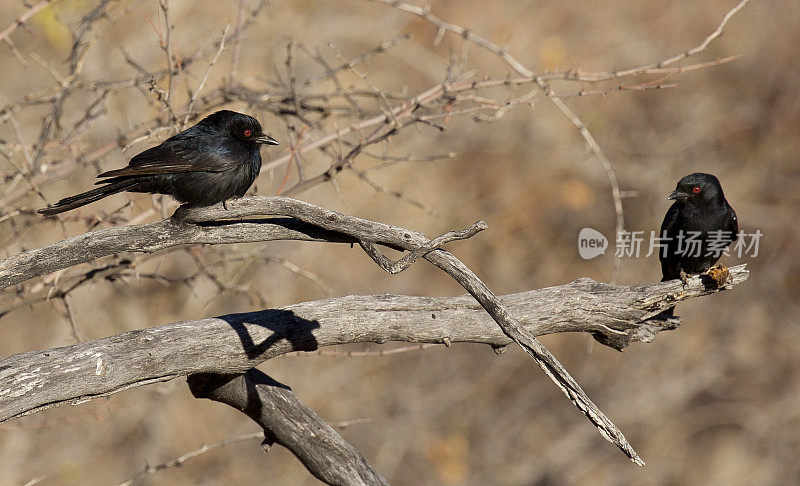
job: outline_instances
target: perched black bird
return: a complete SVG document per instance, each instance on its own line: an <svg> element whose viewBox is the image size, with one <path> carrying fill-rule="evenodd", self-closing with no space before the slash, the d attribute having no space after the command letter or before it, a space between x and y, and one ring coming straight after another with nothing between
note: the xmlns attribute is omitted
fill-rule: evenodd
<svg viewBox="0 0 800 486"><path fill-rule="evenodd" d="M662 269L662 281L677 279L685 280L687 274L699 274L709 269L718 261L724 249L737 239L738 223L736 214L726 199L718 179L713 175L702 173L693 173L682 178L673 192L667 198L675 201L666 214L662 224L660 237L666 240L659 256ZM672 315L674 307L665 311L668 315Z"/></svg>
<svg viewBox="0 0 800 486"><path fill-rule="evenodd" d="M133 157L127 167L99 174L101 187L58 201L55 205L38 210L42 215L52 215L73 209L122 191L165 194L173 197L182 203L195 206L208 206L244 195L259 174L262 162L259 149L261 144L277 145L277 141L265 134L259 122L254 118L247 115L223 109L208 116L195 125L169 138L159 145L146 150Z"/></svg>

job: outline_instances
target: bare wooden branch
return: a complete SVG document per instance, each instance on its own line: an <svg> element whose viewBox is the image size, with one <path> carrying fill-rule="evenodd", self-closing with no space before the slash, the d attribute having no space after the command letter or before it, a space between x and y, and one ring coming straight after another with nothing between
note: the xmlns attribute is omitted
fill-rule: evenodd
<svg viewBox="0 0 800 486"><path fill-rule="evenodd" d="M265 437L262 447L268 448L275 443L281 444L292 452L314 476L328 484L339 485L389 485L386 479L351 445L344 440L333 428L300 402L287 386L276 381L257 369L252 369L243 374L234 376L211 374L199 374L190 376L188 382L194 396L198 398L206 398L223 403L245 413L263 428Z"/></svg>
<svg viewBox="0 0 800 486"><path fill-rule="evenodd" d="M591 400L558 360L538 341L534 335L527 331L519 320L515 318L491 291L470 269L451 254L441 249L424 254L425 258L446 272L462 285L477 300L499 325L506 335L523 348L552 380L567 396L573 404L587 416L605 438L615 444L637 465L643 466L644 462L638 455L619 429ZM390 273L403 270L402 262L392 263L373 246L365 242L361 242L362 247L380 266Z"/></svg>
<svg viewBox="0 0 800 486"><path fill-rule="evenodd" d="M577 407L597 426L602 435L617 445L637 464L644 464L619 430L588 397L555 357L528 332L472 271L451 254L441 249L430 251L431 243L424 235L394 226L353 217L290 198L280 197L251 197L235 201L225 210L221 205L208 208L180 208L170 220L139 227L114 228L92 232L54 244L11 257L0 263L0 281L20 282L27 273L31 276L60 269L119 251L148 251L193 242L225 243L277 239L276 234L288 239L368 242L411 251L420 250L425 252L424 258L451 275L480 303L498 324L506 335L525 349ZM314 226L304 232L282 226L279 221L267 221L266 226L254 220L229 224L230 219L249 218L266 215L288 216ZM386 262L376 258L374 250L367 253L386 269ZM327 236L318 234L320 229L334 233ZM482 229L480 224L463 234Z"/></svg>
<svg viewBox="0 0 800 486"><path fill-rule="evenodd" d="M264 361L293 351L312 351L323 347L357 342L480 343L502 348L512 342L471 296L447 297L378 296L352 296L302 303L275 309L174 323L64 347L13 355L0 362L0 422L59 405L79 403L126 389L198 373L241 374ZM749 274L744 265L729 268L733 282L722 289L713 288L698 277L689 278L685 289L679 280L631 286L610 285L583 278L565 285L503 296L499 299L531 335L539 336L559 332L587 332L611 339L607 344L619 349L635 341L649 342L660 331L676 328L680 320L660 321L652 318L662 310L684 300L714 293L745 281Z"/></svg>
<svg viewBox="0 0 800 486"><path fill-rule="evenodd" d="M596 427L603 437L616 445L637 465L644 466L644 462L625 437L620 429L595 405L573 377L567 371L549 350L536 339L535 335L529 332L524 326L500 301L482 281L465 265L451 254L443 250L437 250L425 255L426 259L449 274L465 288L475 298L500 326L504 333L525 350L536 362L545 373L564 393L569 399Z"/></svg>
<svg viewBox="0 0 800 486"><path fill-rule="evenodd" d="M345 234L361 242L376 243L412 251L424 249L425 258L449 274L477 299L507 335L529 353L550 378L562 389L567 396L598 428L603 436L618 446L638 465L644 464L620 431L589 398L554 356L512 316L478 277L454 256L442 250L429 251L431 243L423 235L401 228L352 217L290 198L278 197L261 197L238 201L228 209L210 208L180 208L173 217L170 229L178 233L165 241L160 239L159 243L174 247L176 239L186 235L181 229L190 227L187 223L219 222L219 218L234 218L275 214L290 216L326 230ZM67 262L94 258L105 255L109 248L108 244L96 245L104 239L95 237L90 233L65 241L68 247L54 253L53 245L28 252L23 258L14 260L16 271L13 275L17 277L36 262L65 267ZM130 232L125 239L115 238L116 242L134 251L148 247L147 242L134 239L135 245L130 245ZM220 236L230 238L231 232L226 230ZM120 231L114 227L113 231L117 237ZM375 259L375 251L367 252ZM238 234L234 241L243 241ZM385 262L376 259L385 268ZM3 269L0 262L0 276Z"/></svg>
<svg viewBox="0 0 800 486"><path fill-rule="evenodd" d="M29 279L102 257L122 252L152 252L179 245L194 244L218 244L280 240L320 241L354 243L364 240L397 248L415 249L428 241L422 235L402 228L352 217L289 198L279 197L247 197L228 203L228 210L219 205L207 208L179 208L173 218L149 224L115 227L88 232L56 243L14 255L0 262L0 288L11 286ZM282 218L263 218L268 215L291 216L297 220ZM479 224L472 229L485 229L484 225ZM451 241L450 235L446 235L446 241ZM246 222L240 218L250 218Z"/></svg>
<svg viewBox="0 0 800 486"><path fill-rule="evenodd" d="M468 238L489 227L484 221L478 221L469 228L461 231L454 231L446 233L411 251L398 261L394 262L386 257L370 242L361 240L359 243L364 250L382 269L391 274L396 274L401 272L407 268L417 260L445 244L455 240Z"/></svg>
<svg viewBox="0 0 800 486"><path fill-rule="evenodd" d="M150 253L178 245L193 244L219 244L264 241L282 240L325 241L357 243L357 239L321 230L317 227L287 218L264 219L257 221L203 226L178 224L170 219L148 224L107 228L83 234L69 239L12 256L0 262L0 288L4 288L34 277L106 256L122 252L141 252Z"/></svg>
<svg viewBox="0 0 800 486"><path fill-rule="evenodd" d="M437 44L448 30L463 37L460 65L454 58L445 80L415 94L387 92L371 82L368 73L355 69L357 64L394 46L404 35L361 56L332 67L322 55L290 40L287 49L285 77L247 87L235 84L242 32L250 26L266 1L250 10L239 0L235 32L212 40L184 60L172 42L169 0L158 0L166 30L155 27L167 60L166 68L154 71L125 54L126 67L135 70L133 77L97 79L82 74L89 53L105 31L143 0L135 0L117 9L118 0L102 0L74 25L74 41L64 74L37 53L30 53L53 77L55 84L0 106L0 123L10 123L17 140L0 141L0 152L8 161L9 170L0 169L0 178L8 183L0 192L0 222L6 221L14 233L0 244L6 255L23 244L23 235L34 227L48 223L30 209L32 194L47 202L47 186L78 170L102 162L102 157L117 148L181 128L200 114L235 102L276 114L294 140L290 154L265 162L265 171L292 160L297 169L297 178L285 192L292 195L334 179L343 170L350 170L375 189L431 212L426 206L374 181L355 165L355 158L374 144L390 141L407 127L432 127L443 131L452 116L470 116L480 120L497 120L515 106L533 106L534 100L549 98L571 120L608 173L617 216L617 232L624 227L620 192L611 164L582 122L561 99L629 90L663 89L675 84L638 83L621 84L631 76L684 71L720 64L732 58L687 66L678 62L704 51L748 0L741 0L699 46L657 63L604 73L582 73L578 71L534 73L510 55L506 49L459 26L434 17L429 10L393 0L376 0L422 17L438 28ZM118 257L100 269L62 269L119 252L152 252L192 244L218 244L289 239L311 241L358 243L384 269L395 274L422 257L451 275L480 303L469 311L479 313L482 306L500 327L505 344L514 341L524 348L590 420L637 463L642 463L619 430L607 419L554 357L535 339L536 333L501 299L497 298L473 272L440 246L455 239L469 237L486 227L480 222L461 232L452 232L432 240L410 230L349 217L285 198L253 198L231 212L215 208L179 211L174 218L152 224L100 230L10 257L0 262L0 288L14 302L0 312L50 298L61 299L74 330L77 325L70 306L69 291L102 275L123 273L148 256ZM111 104L132 89L143 93L157 113L143 124L122 129L118 141L97 143L89 130ZM636 316L633 327L621 330L604 324L591 332L604 344L620 349L632 341L650 339L656 332L678 326L678 319L654 320L650 314ZM518 75L499 78L465 69L467 47L472 42L502 58ZM212 69L231 39L233 47L231 76L219 85L204 89ZM129 223L118 209L109 215L72 214L58 221L80 221L87 226ZM51 0L25 6L29 10L0 34L23 65L24 61L9 36ZM187 79L184 98L176 79L190 75L186 67L197 60L208 64L196 91L191 90ZM619 86L554 92L546 82L555 78L568 86L611 80ZM210 363L211 370L178 371L121 384L100 394L188 373L217 373ZM316 151L331 161L329 167L306 178L304 166ZM325 69L323 74L301 78L303 54ZM196 258L199 272L221 289L240 291L245 287L225 285ZM102 354L89 357L97 380L89 385L99 385L106 373ZM17 119L41 123L37 137L24 138ZM381 245L408 251L398 262L391 262L377 247ZM37 405L24 414L61 402L87 399L96 393L85 389L85 394ZM92 100L84 113L69 105L81 95ZM346 88L337 76L351 72L361 81ZM513 87L531 85L535 91L517 97ZM359 341L353 326L343 342ZM155 212L152 208L132 220L142 221ZM72 364L59 369L69 382ZM20 401L19 387L5 397ZM14 386L29 375L12 375ZM238 334L240 348L248 348L247 340ZM290 179L289 165L279 193ZM0 383L8 376L0 362ZM436 342L451 343L447 334ZM38 383L21 396L36 392ZM308 329L313 345L317 336ZM22 283L33 277L40 277L36 282ZM143 345L137 352L149 353ZM245 363L257 360L248 355ZM151 278L165 278L156 272Z"/></svg>

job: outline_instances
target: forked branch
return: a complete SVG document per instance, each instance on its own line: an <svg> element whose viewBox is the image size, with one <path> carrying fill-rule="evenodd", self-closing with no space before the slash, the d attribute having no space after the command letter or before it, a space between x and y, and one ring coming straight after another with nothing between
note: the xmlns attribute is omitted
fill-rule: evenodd
<svg viewBox="0 0 800 486"><path fill-rule="evenodd" d="M403 228L353 217L290 198L278 197L249 197L232 202L227 210L220 207L179 209L171 219L156 223L99 230L11 257L0 263L0 283L12 283L121 251L150 252L180 244L203 243L227 243L281 239L359 243L375 258L377 245L410 251L412 255L420 255L452 276L471 294L498 324L506 336L523 347L599 429L604 436L616 444L637 463L641 461L620 432L591 401L558 361L536 339L534 333L490 291L474 273L450 253L436 248L434 244L472 235L486 226L478 222L463 233L449 233L432 242L423 235ZM244 369L218 369L214 362L219 356L243 350L249 358L268 359L267 351L273 349L284 337L292 345L282 352L318 348L318 336L310 331L319 325L314 320L303 324L290 319L291 327L256 343L240 326L249 319L248 315L236 317L231 325L241 333L240 340L227 353L213 352L207 354L202 346L177 347L193 363L201 363L201 355L214 358L204 368L187 370L185 360L174 356L158 362L181 364L177 377L200 372L229 373L244 372L255 364L247 361ZM103 390L48 401L13 411L5 419L58 403L110 393L138 384L176 377L176 371L155 373L150 377L127 380L108 389L101 352L93 380L86 381ZM647 303L646 314L637 315L632 322L640 322L653 316L678 298L668 293L660 301ZM18 397L40 388L37 384L27 389L15 385L5 389L6 397ZM156 337L149 336L143 344L150 350ZM132 353L138 347L130 343L122 349ZM377 341L397 340L396 336L383 336ZM359 340L350 335L348 340L329 343L334 344ZM11 405L18 407L23 403L15 399ZM193 335L197 334L196 326L191 326ZM146 369L153 369L152 361ZM621 309L630 313L630 307Z"/></svg>

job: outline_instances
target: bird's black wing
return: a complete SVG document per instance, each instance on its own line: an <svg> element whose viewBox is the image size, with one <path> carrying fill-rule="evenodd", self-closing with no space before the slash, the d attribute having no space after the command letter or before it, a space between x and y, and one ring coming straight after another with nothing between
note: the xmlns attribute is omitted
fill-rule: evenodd
<svg viewBox="0 0 800 486"><path fill-rule="evenodd" d="M728 214L725 231L730 231L731 237L731 243L735 242L738 238L739 227L738 226L738 219L736 214L732 207L726 201L725 204Z"/></svg>
<svg viewBox="0 0 800 486"><path fill-rule="evenodd" d="M173 137L159 145L146 150L133 157L127 167L102 173L96 177L101 178L130 177L191 172L220 172L230 169L234 163L224 150L212 149L197 150L190 139Z"/></svg>
<svg viewBox="0 0 800 486"><path fill-rule="evenodd" d="M680 202L675 202L668 210L661 225L660 238L666 238L666 250L660 248L659 258L662 266L662 281L676 279L680 277L681 259L677 251L678 242L677 237L680 231L682 223L681 210L683 206Z"/></svg>

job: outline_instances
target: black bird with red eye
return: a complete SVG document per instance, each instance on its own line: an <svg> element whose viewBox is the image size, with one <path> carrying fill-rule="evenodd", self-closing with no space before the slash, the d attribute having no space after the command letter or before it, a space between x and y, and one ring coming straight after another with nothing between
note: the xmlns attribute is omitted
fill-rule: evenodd
<svg viewBox="0 0 800 486"><path fill-rule="evenodd" d="M685 280L688 274L698 274L706 271L718 261L722 251L738 238L738 222L736 214L725 198L720 182L714 175L703 173L694 173L684 177L678 182L675 190L667 198L675 201L667 212L662 224L660 237L665 240L659 256L662 269L662 281L677 279ZM666 314L671 315L674 308L670 308Z"/></svg>
<svg viewBox="0 0 800 486"><path fill-rule="evenodd" d="M245 194L260 172L261 164L260 145L278 145L277 141L264 133L260 124L256 119L247 115L223 109L208 116L193 126L169 138L157 146L146 150L133 157L127 167L102 173L98 176L101 187L61 200L54 205L37 211L44 215L52 215L73 209L122 191L165 194L173 197L182 203L194 206L210 206Z"/></svg>

